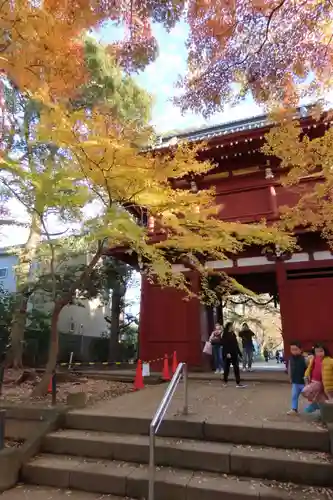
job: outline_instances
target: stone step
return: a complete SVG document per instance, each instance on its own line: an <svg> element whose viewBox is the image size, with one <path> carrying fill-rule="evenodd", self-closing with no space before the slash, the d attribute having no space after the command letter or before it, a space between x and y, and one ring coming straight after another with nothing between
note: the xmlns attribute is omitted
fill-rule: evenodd
<svg viewBox="0 0 333 500"><path fill-rule="evenodd" d="M291 448L326 452L330 452L330 441L327 429L322 429L315 426L301 428L297 422L291 422L286 425L269 422L263 424L259 422L254 422L250 424L237 423L217 423L181 417L171 418L166 417L163 421L159 431L160 436L173 437L219 442L227 442L237 444L243 444L259 446L267 446L277 448ZM76 429L92 431L100 431L118 433L148 435L151 419L147 418L119 416L91 413L86 410L78 410L67 413L65 427L71 429Z"/></svg>
<svg viewBox="0 0 333 500"><path fill-rule="evenodd" d="M156 450L155 459L157 465L201 471L223 473L246 477L261 478L312 485L333 486L333 462L328 454L317 452L307 452L289 449L285 450L266 447L262 448L226 443L218 443L181 439L156 437ZM149 459L149 440L147 436L117 434L74 430L66 430L50 434L44 439L42 450L48 453L81 456L100 459L116 460L147 464Z"/></svg>
<svg viewBox="0 0 333 500"><path fill-rule="evenodd" d="M148 487L148 467L135 464L114 461L98 460L92 460L68 456L55 456L45 454L34 459L23 467L22 475L25 482L39 485L101 493L141 499L147 499ZM232 476L195 472L159 467L156 472L155 491L155 500L285 500L289 499L296 500L327 500L329 497L324 489L302 488L289 484L242 479Z"/></svg>
<svg viewBox="0 0 333 500"><path fill-rule="evenodd" d="M14 488L1 493L0 500L101 500L101 496L100 493L89 493L76 490L72 490L32 485L19 485ZM107 495L106 500L124 500L124 498L122 497ZM126 500L134 500L129 498Z"/></svg>

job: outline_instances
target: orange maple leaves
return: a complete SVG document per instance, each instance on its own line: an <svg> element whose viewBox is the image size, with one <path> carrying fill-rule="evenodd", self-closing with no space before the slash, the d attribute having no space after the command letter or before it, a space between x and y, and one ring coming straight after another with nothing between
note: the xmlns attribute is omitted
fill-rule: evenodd
<svg viewBox="0 0 333 500"><path fill-rule="evenodd" d="M58 12L56 16L49 7L41 5L34 6L30 1L22 0L20 1L2 3L0 15L0 27L2 51L1 68L2 73L8 78L21 90L33 92L47 87L51 97L59 97L64 94L68 94L78 85L84 81L84 71L82 43L79 37L84 24L79 16L71 22Z"/></svg>
<svg viewBox="0 0 333 500"><path fill-rule="evenodd" d="M100 24L106 21L117 23L127 22L128 12L124 8L126 0L45 0L39 3L28 0L6 0L0 4L0 44L1 54L0 73L6 76L21 90L34 92L44 88L52 99L67 98L74 94L77 88L85 82L87 76L84 59L84 35L93 29L97 29ZM151 38L150 27L146 20L135 22L134 33L137 45L144 45L145 40ZM113 46L114 53L124 47ZM130 57L130 49L125 45L128 59ZM154 57L155 46L151 51Z"/></svg>

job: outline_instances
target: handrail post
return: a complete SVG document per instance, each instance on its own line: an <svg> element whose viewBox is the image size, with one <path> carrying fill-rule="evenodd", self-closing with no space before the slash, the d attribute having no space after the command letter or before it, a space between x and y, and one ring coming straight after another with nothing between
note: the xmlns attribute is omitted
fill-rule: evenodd
<svg viewBox="0 0 333 500"><path fill-rule="evenodd" d="M153 425L151 423L149 431L149 473L148 496L148 500L154 500L154 494L155 472L155 430Z"/></svg>
<svg viewBox="0 0 333 500"><path fill-rule="evenodd" d="M183 415L188 415L188 371L186 363L179 363L177 368L160 404L149 426L149 455L148 478L148 500L154 500L155 496L155 476L156 472L155 463L155 437L166 413L175 391L177 388L179 383L183 378L184 386L184 400Z"/></svg>
<svg viewBox="0 0 333 500"><path fill-rule="evenodd" d="M188 415L188 369L186 364L184 364L183 367L183 372L184 390L184 402L183 415Z"/></svg>

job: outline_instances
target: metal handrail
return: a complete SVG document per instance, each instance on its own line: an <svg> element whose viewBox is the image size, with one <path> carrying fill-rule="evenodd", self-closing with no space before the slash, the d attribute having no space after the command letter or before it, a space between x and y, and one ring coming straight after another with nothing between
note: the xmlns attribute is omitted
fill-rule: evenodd
<svg viewBox="0 0 333 500"><path fill-rule="evenodd" d="M155 436L158 431L160 426L167 411L170 403L181 379L184 379L184 400L183 415L188 415L188 372L186 363L179 363L170 383L156 412L151 422L149 430L149 475L148 496L148 500L154 500L155 470Z"/></svg>

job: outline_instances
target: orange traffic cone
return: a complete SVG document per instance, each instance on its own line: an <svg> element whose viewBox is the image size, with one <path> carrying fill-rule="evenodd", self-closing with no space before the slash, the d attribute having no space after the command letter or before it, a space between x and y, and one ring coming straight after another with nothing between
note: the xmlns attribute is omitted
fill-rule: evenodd
<svg viewBox="0 0 333 500"><path fill-rule="evenodd" d="M163 365L162 378L164 381L169 381L171 380L169 370L169 363L167 354L165 354L164 361Z"/></svg>
<svg viewBox="0 0 333 500"><path fill-rule="evenodd" d="M139 390L144 389L144 382L142 372L142 361L140 360L138 360L137 366L135 379L134 382L134 389L135 391Z"/></svg>
<svg viewBox="0 0 333 500"><path fill-rule="evenodd" d="M175 350L173 354L172 369L172 373L174 374L176 372L178 364L177 358L177 354Z"/></svg>
<svg viewBox="0 0 333 500"><path fill-rule="evenodd" d="M52 374L49 382L47 393L49 394L52 394L52 381L53 377Z"/></svg>

